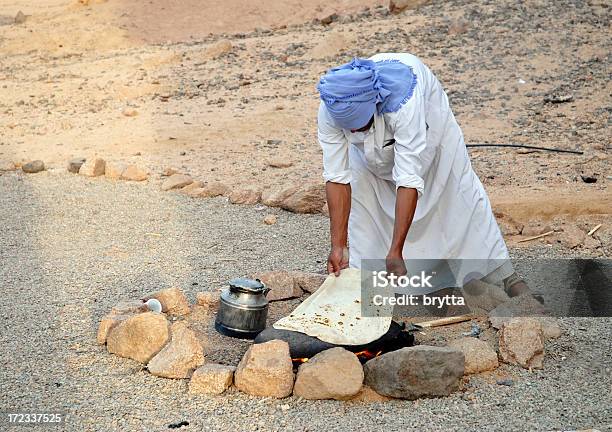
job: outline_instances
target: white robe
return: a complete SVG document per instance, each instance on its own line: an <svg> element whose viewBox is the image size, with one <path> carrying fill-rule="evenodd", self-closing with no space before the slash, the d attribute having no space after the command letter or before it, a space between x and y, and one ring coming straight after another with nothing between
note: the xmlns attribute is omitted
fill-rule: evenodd
<svg viewBox="0 0 612 432"><path fill-rule="evenodd" d="M436 77L418 58L412 55L387 53L373 56L370 60L396 59L411 67L418 78L414 94L397 112L375 115L373 126L366 133L355 133L336 127L325 106L321 103L318 116L318 138L323 150L324 176L326 181L352 185L352 200L349 221L349 267L360 268L362 259L384 259L390 247L394 225L396 192L398 187L415 188L419 195L414 219L408 233L403 252L404 260L425 259L476 259L488 263L489 269L464 268L455 276L463 280L465 275L473 271L486 275L507 262L508 252L484 188L472 168L461 130L450 108L447 96ZM505 265L504 278L512 274L512 266Z"/></svg>

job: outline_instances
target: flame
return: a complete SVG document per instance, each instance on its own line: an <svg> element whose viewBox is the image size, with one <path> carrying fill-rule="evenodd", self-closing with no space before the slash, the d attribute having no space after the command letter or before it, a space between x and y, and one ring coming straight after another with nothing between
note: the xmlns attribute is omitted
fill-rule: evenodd
<svg viewBox="0 0 612 432"><path fill-rule="evenodd" d="M363 358L361 359L369 360L382 354L382 350L376 351L378 352L373 352L368 350L365 350L355 353L358 357Z"/></svg>
<svg viewBox="0 0 612 432"><path fill-rule="evenodd" d="M375 352L367 350L362 350L364 351L356 352L355 354L360 360L365 361L369 360L376 357L380 356L383 352L382 350ZM295 364L301 364L306 362L310 359L308 358L292 358L292 362Z"/></svg>

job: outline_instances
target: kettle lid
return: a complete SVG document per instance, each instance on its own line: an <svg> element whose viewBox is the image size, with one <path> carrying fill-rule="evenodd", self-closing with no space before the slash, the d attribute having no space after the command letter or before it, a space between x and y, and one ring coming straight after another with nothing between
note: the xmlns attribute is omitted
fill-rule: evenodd
<svg viewBox="0 0 612 432"><path fill-rule="evenodd" d="M258 279L236 278L229 281L230 289L250 293L259 293L264 292L265 288L264 284Z"/></svg>

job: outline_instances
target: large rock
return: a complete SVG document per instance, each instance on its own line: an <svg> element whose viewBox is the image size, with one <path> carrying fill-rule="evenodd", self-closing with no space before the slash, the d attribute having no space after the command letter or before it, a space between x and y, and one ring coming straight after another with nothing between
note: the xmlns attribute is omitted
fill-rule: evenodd
<svg viewBox="0 0 612 432"><path fill-rule="evenodd" d="M282 189L269 189L265 190L262 194L261 201L264 205L271 207L280 207L283 201L287 199L294 194L299 190L299 186L292 186Z"/></svg>
<svg viewBox="0 0 612 432"><path fill-rule="evenodd" d="M45 170L45 165L43 161L39 160L36 160L29 162L22 165L22 171L26 173L37 173Z"/></svg>
<svg viewBox="0 0 612 432"><path fill-rule="evenodd" d="M120 323L110 331L107 341L107 348L109 352L124 357L133 359L142 363L146 363L163 348L169 338L170 333L169 328L169 324L164 315L152 312L145 312L131 317Z"/></svg>
<svg viewBox="0 0 612 432"><path fill-rule="evenodd" d="M283 200L280 206L283 209L297 213L319 213L325 203L326 198L325 185L323 184L315 184L317 185L312 185L300 190Z"/></svg>
<svg viewBox="0 0 612 432"><path fill-rule="evenodd" d="M147 368L151 374L162 377L178 379L187 378L192 371L204 363L204 359L203 348L195 333L187 327L186 323L182 321L178 321L171 326L171 341L157 354L147 363Z"/></svg>
<svg viewBox="0 0 612 432"><path fill-rule="evenodd" d="M283 300L287 299L300 297L302 295L302 291L295 283L293 275L289 272L285 271L271 271L259 274L254 277L260 280L270 291L266 296L269 301Z"/></svg>
<svg viewBox="0 0 612 432"><path fill-rule="evenodd" d="M180 288L172 287L148 295L144 300L148 300L152 298L156 299L161 303L163 312L176 316L183 316L190 313L190 306L186 297Z"/></svg>
<svg viewBox="0 0 612 432"><path fill-rule="evenodd" d="M257 396L266 396L280 398L289 396L292 392L294 381L294 376L292 362L289 352L289 346L285 341L273 340L268 342L251 346L247 351L237 367L234 377L236 387L245 393Z"/></svg>
<svg viewBox="0 0 612 432"><path fill-rule="evenodd" d="M164 191L175 189L179 189L184 187L192 183L193 179L189 176L184 174L173 174L166 179L162 184L161 189Z"/></svg>
<svg viewBox="0 0 612 432"><path fill-rule="evenodd" d="M538 369L543 367L544 351L544 337L542 327L539 321L534 318L514 318L503 325L499 333L499 351L501 360L507 363L516 364L528 369Z"/></svg>
<svg viewBox="0 0 612 432"><path fill-rule="evenodd" d="M365 365L365 383L381 395L412 400L423 397L432 397L447 396L458 389L464 372L464 356L462 352L456 349L421 345L402 349L384 354L369 361Z"/></svg>
<svg viewBox="0 0 612 432"><path fill-rule="evenodd" d="M392 13L397 14L407 9L415 9L423 5L430 3L430 0L390 0L389 7L389 11Z"/></svg>
<svg viewBox="0 0 612 432"><path fill-rule="evenodd" d="M105 172L104 174L106 178L113 180L119 180L122 174L126 167L126 165L122 162L118 162L112 161L114 162L106 162L105 168Z"/></svg>
<svg viewBox="0 0 612 432"><path fill-rule="evenodd" d="M233 204L244 204L251 205L255 204L259 202L261 198L261 191L253 188L245 188L243 189L236 189L232 191L229 195L229 201Z"/></svg>
<svg viewBox="0 0 612 432"><path fill-rule="evenodd" d="M492 370L498 367L498 359L496 351L487 343L474 337L465 337L451 341L448 346L459 350L464 354L465 360L465 374L473 374Z"/></svg>
<svg viewBox="0 0 612 432"><path fill-rule="evenodd" d="M330 399L343 400L348 399L355 395L361 390L364 377L363 369L359 360L355 354L341 347L336 347L319 353L306 362L301 364L298 371L293 394L308 399Z"/></svg>
<svg viewBox="0 0 612 432"><path fill-rule="evenodd" d="M215 312L219 309L220 303L220 297L221 293L218 291L214 291L210 292L200 292L196 293L196 304L202 307L211 312Z"/></svg>
<svg viewBox="0 0 612 432"><path fill-rule="evenodd" d="M121 180L132 181L136 181L138 182L147 180L149 176L148 172L146 170L142 169L135 165L128 165L123 171L121 175Z"/></svg>
<svg viewBox="0 0 612 432"><path fill-rule="evenodd" d="M230 190L228 186L220 182L212 182L204 185L198 196L201 197L212 197L221 196L227 194Z"/></svg>
<svg viewBox="0 0 612 432"><path fill-rule="evenodd" d="M237 367L218 364L205 364L196 370L192 376L189 385L189 393L196 394L218 395L223 393L232 384L234 373Z"/></svg>
<svg viewBox="0 0 612 432"><path fill-rule="evenodd" d="M294 284L302 290L309 293L313 293L322 285L325 280L327 276L322 274L296 271L291 273L294 279Z"/></svg>
<svg viewBox="0 0 612 432"><path fill-rule="evenodd" d="M99 325L97 335L97 344L104 345L107 341L108 335L110 334L111 330L118 326L119 324L133 316L134 314L130 313L122 314L117 314L111 312L103 317Z"/></svg>
<svg viewBox="0 0 612 432"><path fill-rule="evenodd" d="M544 307L529 293L527 293L510 298L509 300L497 306L489 312L489 320L492 326L497 329L501 328L503 324L508 322L515 317L541 316L545 311Z"/></svg>
<svg viewBox="0 0 612 432"><path fill-rule="evenodd" d="M82 165L79 170L79 174L85 176L94 177L101 176L105 174L105 170L106 164L105 160L101 158L93 157L95 158L90 158L85 161Z"/></svg>

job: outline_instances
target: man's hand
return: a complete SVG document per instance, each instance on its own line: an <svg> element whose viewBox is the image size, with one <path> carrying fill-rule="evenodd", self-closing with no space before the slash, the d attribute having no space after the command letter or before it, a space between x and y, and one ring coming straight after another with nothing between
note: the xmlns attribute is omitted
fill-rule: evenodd
<svg viewBox="0 0 612 432"><path fill-rule="evenodd" d="M337 276L339 276L342 269L348 268L349 264L348 257L348 249L345 247L341 247L333 246L329 255L327 263L327 271L329 275L333 273Z"/></svg>
<svg viewBox="0 0 612 432"><path fill-rule="evenodd" d="M403 276L407 274L407 270L402 256L401 254L397 254L391 255L392 254L386 256L386 270L388 274L393 274L396 276Z"/></svg>

